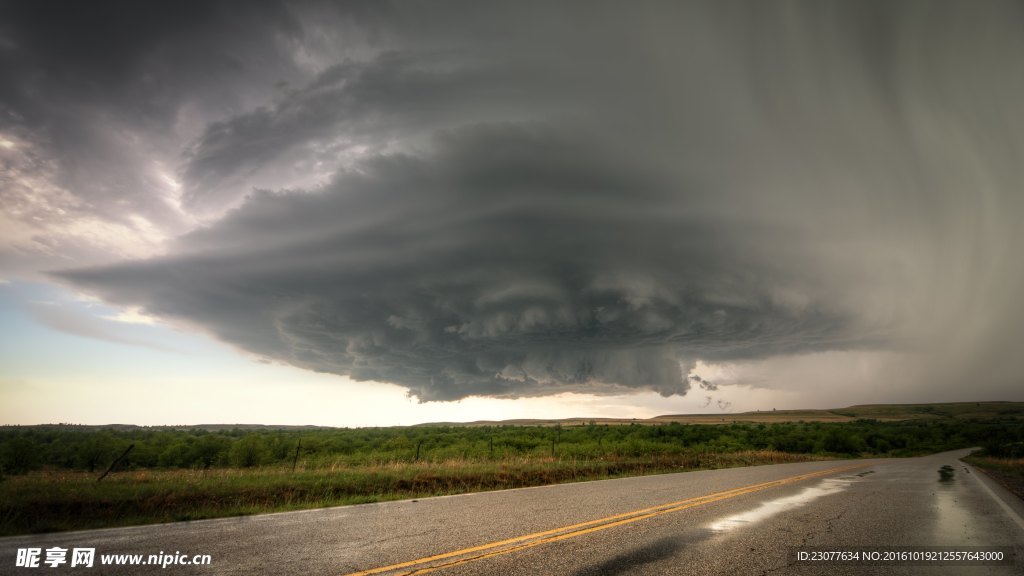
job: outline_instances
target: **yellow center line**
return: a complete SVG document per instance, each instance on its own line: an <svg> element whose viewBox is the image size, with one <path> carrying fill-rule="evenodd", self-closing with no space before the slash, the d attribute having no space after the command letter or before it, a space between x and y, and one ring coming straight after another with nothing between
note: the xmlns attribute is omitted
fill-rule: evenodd
<svg viewBox="0 0 1024 576"><path fill-rule="evenodd" d="M575 537L702 505L817 477L839 473L867 466L867 463L849 466L837 467L732 489L628 512L503 540L362 571L350 573L344 576L366 576L405 569L410 569L398 575L422 574L445 568L534 547L539 545ZM434 564L445 559L449 561Z"/></svg>

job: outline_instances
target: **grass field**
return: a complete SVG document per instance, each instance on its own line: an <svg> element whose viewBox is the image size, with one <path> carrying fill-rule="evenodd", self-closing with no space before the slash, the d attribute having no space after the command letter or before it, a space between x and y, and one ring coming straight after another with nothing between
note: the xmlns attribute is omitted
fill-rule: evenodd
<svg viewBox="0 0 1024 576"><path fill-rule="evenodd" d="M97 483L95 474L76 471L40 471L7 478L0 486L0 536L20 534L201 519L503 489L659 473L815 460L821 457L764 450L631 459L585 460L541 458L519 458L493 462L462 460L412 463L396 462L364 466L290 470L287 466L250 469L156 470L123 472Z"/></svg>

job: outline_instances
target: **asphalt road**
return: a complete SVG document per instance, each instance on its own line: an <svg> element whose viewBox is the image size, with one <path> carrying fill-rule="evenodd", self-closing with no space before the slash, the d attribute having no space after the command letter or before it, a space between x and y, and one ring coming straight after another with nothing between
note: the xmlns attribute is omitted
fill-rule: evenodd
<svg viewBox="0 0 1024 576"><path fill-rule="evenodd" d="M919 458L805 463L684 473L226 519L129 528L27 536L0 539L0 574L230 574L317 575L434 573L440 575L497 574L613 575L618 574L939 574L951 576L978 574L1024 574L1024 504L957 460L966 450ZM934 563L908 566L882 561L869 566L852 562L797 562L795 553L880 546L879 553L935 546L956 547L1001 547L1014 564L971 566ZM115 554L211 555L207 566L103 566L101 556ZM72 548L96 548L93 567L47 566L45 549L55 547ZM39 568L16 567L18 548L42 548ZM952 477L943 481L938 471L944 464L954 467Z"/></svg>

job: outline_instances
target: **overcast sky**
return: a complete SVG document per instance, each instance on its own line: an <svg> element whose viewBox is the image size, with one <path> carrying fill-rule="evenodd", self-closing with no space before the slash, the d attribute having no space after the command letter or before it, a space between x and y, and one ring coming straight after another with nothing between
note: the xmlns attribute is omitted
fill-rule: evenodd
<svg viewBox="0 0 1024 576"><path fill-rule="evenodd" d="M58 422L166 424L212 422L372 425L514 417L649 416L665 413L838 407L855 403L1024 400L1024 264L1024 113L1024 9L1019 2L713 2L90 2L8 1L0 8L0 423Z"/></svg>

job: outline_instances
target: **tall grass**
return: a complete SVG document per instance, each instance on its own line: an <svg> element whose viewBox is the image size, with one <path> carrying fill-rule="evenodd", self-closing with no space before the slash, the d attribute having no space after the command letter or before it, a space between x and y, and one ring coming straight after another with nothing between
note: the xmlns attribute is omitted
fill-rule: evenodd
<svg viewBox="0 0 1024 576"><path fill-rule="evenodd" d="M1000 457L988 456L983 455L973 455L963 460L984 471L987 475L1020 498L1024 499L1024 458Z"/></svg>
<svg viewBox="0 0 1024 576"><path fill-rule="evenodd" d="M0 485L0 535L84 529L220 517L522 487L666 472L803 461L822 457L767 450L752 450L727 453L698 453L637 458L592 459L537 457L508 458L497 461L455 458L422 462L382 462L353 466L339 462L299 467L295 472L280 466L248 469L162 470L120 472L98 483L95 474L66 471L39 471L6 478Z"/></svg>

